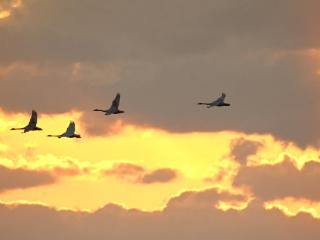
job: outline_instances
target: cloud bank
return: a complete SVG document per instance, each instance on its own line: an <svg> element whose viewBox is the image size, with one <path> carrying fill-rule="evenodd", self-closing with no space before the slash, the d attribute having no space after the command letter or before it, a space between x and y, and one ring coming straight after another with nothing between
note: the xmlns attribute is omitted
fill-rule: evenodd
<svg viewBox="0 0 320 240"><path fill-rule="evenodd" d="M0 24L0 34L2 38L2 53L0 57L0 88L5 89L0 96L1 107L7 111L28 112L33 108L46 113L65 112L76 109L87 113L97 106L108 106L115 93L119 91L123 97L122 105L127 114L121 117L123 121L139 125L152 126L176 132L233 130L251 133L271 133L279 138L292 140L302 145L318 144L319 123L320 118L317 93L319 86L317 70L320 31L312 25L319 21L319 14L315 11L320 5L317 1L306 1L292 0L260 2L252 0L239 1L233 0L203 0L196 2L189 0L151 1L139 0L134 3L127 0L93 0L89 3L74 1L31 0L23 2L22 7ZM88 115L82 119L92 135L104 135L115 122L100 115ZM195 105L199 100L211 100L223 91L233 106L227 110L214 109L207 111ZM102 123L98 129L92 127L92 122Z"/></svg>
<svg viewBox="0 0 320 240"><path fill-rule="evenodd" d="M319 226L320 222L305 214L300 214L295 217L288 217L277 210L265 210L260 201L253 201L244 211L237 211L233 210L223 211L213 207L214 202L224 198L221 194L212 192L208 194L196 193L183 194L173 200L175 204L169 203L169 207L162 211L149 213L136 210L128 210L116 205L108 205L92 213L65 211L58 211L47 207L35 205L20 205L12 206L0 205L0 228L2 235L5 239L31 239L35 240L46 239L62 239L67 238L71 240L92 239L152 239L202 239L206 240L215 237L228 240L235 239L245 240L258 239L266 240L271 238L277 240L288 239L299 240L316 238L320 236ZM36 217L37 221L29 221L30 216ZM194 202L187 199L196 198ZM187 201L189 204L180 204Z"/></svg>
<svg viewBox="0 0 320 240"><path fill-rule="evenodd" d="M239 172L235 180L235 185L245 185L252 191L254 195L267 201L289 197L300 198L304 198L318 202L320 201L320 195L317 189L317 184L320 180L320 163L312 161L306 163L300 171L291 161L287 160L286 161L273 165L264 165L252 167L242 167Z"/></svg>
<svg viewBox="0 0 320 240"><path fill-rule="evenodd" d="M2 166L0 166L0 192L9 191L9 190L18 189L23 189L40 186L51 184L55 183L57 180L51 173L46 171L32 170L23 169L21 168L13 169Z"/></svg>

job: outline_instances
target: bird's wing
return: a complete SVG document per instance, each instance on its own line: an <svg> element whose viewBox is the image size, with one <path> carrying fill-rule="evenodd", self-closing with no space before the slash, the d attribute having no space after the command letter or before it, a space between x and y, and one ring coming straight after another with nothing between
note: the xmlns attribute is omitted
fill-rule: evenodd
<svg viewBox="0 0 320 240"><path fill-rule="evenodd" d="M31 117L29 121L28 126L36 126L37 124L37 112L33 110L32 111Z"/></svg>
<svg viewBox="0 0 320 240"><path fill-rule="evenodd" d="M118 92L117 94L113 101L112 102L111 108L114 109L114 108L117 109L119 108L120 100L120 95Z"/></svg>
<svg viewBox="0 0 320 240"><path fill-rule="evenodd" d="M219 98L217 98L221 101L224 101L226 97L226 94L224 93L223 92Z"/></svg>
<svg viewBox="0 0 320 240"><path fill-rule="evenodd" d="M75 124L72 120L69 124L69 125L65 133L67 135L73 135L75 132Z"/></svg>
<svg viewBox="0 0 320 240"><path fill-rule="evenodd" d="M218 103L224 102L226 95L225 93L222 93L220 97L216 99L218 100L214 101Z"/></svg>

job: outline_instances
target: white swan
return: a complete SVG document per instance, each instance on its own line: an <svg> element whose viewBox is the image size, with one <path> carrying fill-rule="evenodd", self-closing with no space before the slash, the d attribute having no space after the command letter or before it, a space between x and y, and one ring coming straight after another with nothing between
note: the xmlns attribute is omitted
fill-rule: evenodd
<svg viewBox="0 0 320 240"><path fill-rule="evenodd" d="M206 105L208 109L209 108L216 106L219 107L225 106L229 106L232 104L226 103L224 102L226 95L225 93L221 93L223 94L218 98L212 102L208 103L199 102L198 105Z"/></svg>
<svg viewBox="0 0 320 240"><path fill-rule="evenodd" d="M60 138L64 137L71 138L80 138L82 137L78 134L75 134L75 123L72 121L70 121L69 126L68 126L66 131L65 132L65 133L58 135L46 135L49 137L56 137Z"/></svg>
<svg viewBox="0 0 320 240"><path fill-rule="evenodd" d="M120 95L118 92L117 94L113 101L112 102L112 103L109 109L105 110L97 109L92 110L95 111L100 111L105 113L105 115L117 114L124 113L124 111L120 110L119 109L120 99Z"/></svg>
<svg viewBox="0 0 320 240"><path fill-rule="evenodd" d="M31 117L27 126L20 128L11 128L11 130L24 130L23 132L25 133L31 131L43 130L43 129L36 126L37 124L37 112L33 110L32 111Z"/></svg>

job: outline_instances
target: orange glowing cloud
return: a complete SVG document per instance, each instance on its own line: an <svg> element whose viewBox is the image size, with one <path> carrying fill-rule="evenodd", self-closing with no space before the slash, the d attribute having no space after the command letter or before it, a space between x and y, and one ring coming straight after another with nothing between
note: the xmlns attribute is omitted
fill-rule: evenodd
<svg viewBox="0 0 320 240"><path fill-rule="evenodd" d="M11 14L11 12L7 10L1 10L0 13L0 19L6 18L10 16Z"/></svg>
<svg viewBox="0 0 320 240"><path fill-rule="evenodd" d="M0 20L9 17L14 9L20 7L22 4L21 0L11 0L6 2L0 3Z"/></svg>
<svg viewBox="0 0 320 240"><path fill-rule="evenodd" d="M307 199L301 198L296 198L289 197L285 198L272 201L269 201L265 203L265 208L268 209L278 209L285 213L288 216L296 216L300 213L307 213L311 215L311 216L315 218L320 219L320 202L315 202Z"/></svg>
<svg viewBox="0 0 320 240"><path fill-rule="evenodd" d="M94 210L107 203L117 203L127 207L148 210L163 209L171 197L185 191L197 191L209 188L217 189L242 196L247 201L239 202L228 199L215 203L221 209L242 209L249 200L255 197L255 191L251 192L233 185L234 179L240 172L242 167L252 168L265 165L275 166L288 157L299 172L307 162L318 159L319 153L317 149L310 147L302 149L290 142L279 141L270 135L247 134L236 132L211 132L173 133L159 129L134 125L125 122L117 123L113 127L117 130L105 136L95 136L86 133L82 120L82 112L73 112L62 114L43 114L39 112L38 125L44 128L44 132L33 132L25 134L9 131L11 127L23 125L29 120L29 114L11 114L0 112L0 166L12 169L24 169L28 171L44 171L50 173L57 181L49 185L39 185L35 187L24 189L17 189L1 194L1 198L5 203L20 200L35 202L40 201L51 206ZM53 139L45 137L49 133L55 133L64 130L71 119L76 122L77 130L84 138L78 139ZM89 200L85 199L88 194L92 196ZM145 182L154 184L136 184ZM128 192L137 192L128 196Z"/></svg>

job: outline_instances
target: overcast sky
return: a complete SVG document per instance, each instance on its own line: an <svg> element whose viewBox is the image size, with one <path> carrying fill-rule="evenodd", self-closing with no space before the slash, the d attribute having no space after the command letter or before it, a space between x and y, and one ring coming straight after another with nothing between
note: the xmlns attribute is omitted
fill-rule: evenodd
<svg viewBox="0 0 320 240"><path fill-rule="evenodd" d="M319 44L320 31L315 24L320 20L316 10L320 5L319 1L277 0L264 1L246 0L242 1L228 0L175 0L161 1L139 0L134 2L126 0L98 0L78 1L24 0L19 8L12 8L11 16L0 21L1 46L0 67L1 106L5 111L28 112L33 108L46 113L65 112L75 109L87 112L98 106L107 107L117 91L122 94L122 106L127 112L124 120L139 125L149 125L172 131L209 131L232 130L273 134L280 138L294 141L301 145L318 144L319 118L317 91L319 85L318 64L320 56L316 49ZM207 110L195 105L199 101L211 101L222 93L226 92L228 101L233 105L229 108ZM104 134L96 130L93 134Z"/></svg>

